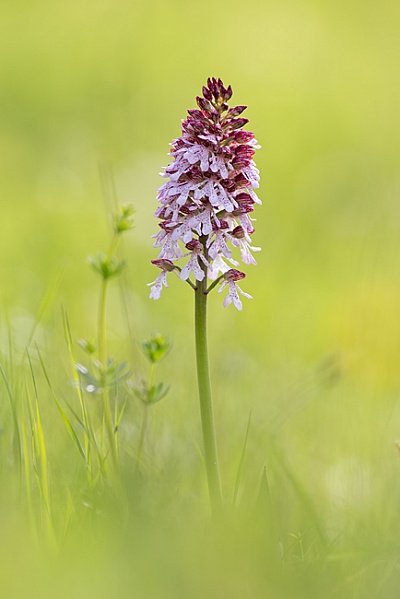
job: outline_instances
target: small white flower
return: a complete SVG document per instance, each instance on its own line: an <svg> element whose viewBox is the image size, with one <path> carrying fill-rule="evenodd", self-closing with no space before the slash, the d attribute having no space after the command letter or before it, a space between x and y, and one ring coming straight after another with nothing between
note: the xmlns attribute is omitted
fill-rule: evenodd
<svg viewBox="0 0 400 599"><path fill-rule="evenodd" d="M239 291L241 295L249 299L253 299L251 295L243 291L235 282L231 281L224 281L217 293L221 293L228 284L229 286L229 293L225 298L223 304L226 308L232 301L234 305L239 311L242 310L242 303L239 297L238 292Z"/></svg>
<svg viewBox="0 0 400 599"><path fill-rule="evenodd" d="M198 254L194 253L190 257L186 265L182 269L179 277L183 280L187 280L192 272L193 272L196 280L201 281L206 277L204 272L200 266L198 259Z"/></svg>
<svg viewBox="0 0 400 599"><path fill-rule="evenodd" d="M167 278L166 280L167 275L167 271L162 271L158 276L155 281L146 285L151 286L150 294L150 298L156 300L160 298L161 293L163 285L168 288Z"/></svg>

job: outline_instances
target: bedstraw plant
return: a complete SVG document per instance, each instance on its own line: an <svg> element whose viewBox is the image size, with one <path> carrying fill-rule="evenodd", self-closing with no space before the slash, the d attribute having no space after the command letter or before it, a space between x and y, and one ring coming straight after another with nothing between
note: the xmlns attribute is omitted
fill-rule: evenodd
<svg viewBox="0 0 400 599"><path fill-rule="evenodd" d="M151 262L162 271L151 285L150 298L159 299L163 286L167 286L167 274L172 271L195 291L195 337L197 370L205 459L211 506L214 513L220 511L223 501L221 488L210 379L207 340L207 301L210 291L220 285L218 293L229 290L223 302L225 307L232 303L239 310L243 309L239 294L251 300L250 295L242 290L237 283L247 275L236 268L239 264L231 250L238 250L243 264L257 264L251 253L261 248L252 247L250 237L254 233L253 220L250 216L256 203L261 203L254 190L259 186L259 172L253 160L255 149L259 147L252 132L242 130L249 120L240 116L247 107L243 105L228 107L233 93L231 86L225 87L221 79L209 78L202 90L203 95L196 98L198 108L188 111L189 116L182 123L182 135L173 141L170 155L174 158L162 176L168 179L160 188L158 194L159 206L155 213L159 221L160 232L155 237L154 246L160 248L159 257Z"/></svg>
<svg viewBox="0 0 400 599"><path fill-rule="evenodd" d="M118 277L126 267L126 262L118 257L118 249L122 235L133 228L133 208L129 206L121 206L112 217L113 233L108 252L89 257L87 261L100 279L100 288L97 318L97 339L79 339L78 344L86 355L85 363L78 362L67 316L64 314L65 333L68 344L81 411L79 415L73 410L75 417L83 431L83 441L58 401L57 406L72 438L87 466L89 486L94 488L101 479L110 479L118 495L123 496L124 492L120 474L120 456L118 436L127 401L133 396L138 397L145 406L141 430L137 443L137 449L132 451L139 465L147 431L147 408L163 398L168 392L169 388L162 383L154 383L155 367L169 349L169 342L161 335L154 335L142 344L144 352L151 364L149 376L138 383L134 382L133 377L139 374L134 367L126 362L119 363L109 354L107 344L107 303L110 280ZM102 410L98 408L101 401Z"/></svg>

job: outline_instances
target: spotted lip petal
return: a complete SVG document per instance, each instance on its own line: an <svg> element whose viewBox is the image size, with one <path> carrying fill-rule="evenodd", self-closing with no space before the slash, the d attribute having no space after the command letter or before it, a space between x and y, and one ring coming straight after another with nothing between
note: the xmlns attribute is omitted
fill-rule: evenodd
<svg viewBox="0 0 400 599"><path fill-rule="evenodd" d="M159 233L155 237L154 246L160 248L158 259L152 262L163 271L152 285L151 297L158 300L168 272L178 269L174 263L177 259L187 260L180 270L180 279L187 280L192 272L197 280L203 280L205 276L216 279L220 273L225 273L220 291L228 284L230 291L223 305L233 304L241 310L241 302L237 293L248 296L237 287L236 282L246 275L234 278L239 271L229 268L225 260L236 266L240 265L232 256L230 245L237 248L244 264L256 263L251 252L260 250L251 246L250 237L254 231L250 215L254 210L254 205L261 203L255 192L259 185L259 172L253 160L253 155L259 146L252 133L243 129L249 120L241 115L246 109L246 105L227 106L233 94L231 86L225 87L221 79L209 78L202 90L202 95L196 98L197 108L189 110L187 118L182 121L182 135L172 142L170 154L173 159L161 176L168 180L159 188L157 197L159 204L155 216L161 220Z"/></svg>

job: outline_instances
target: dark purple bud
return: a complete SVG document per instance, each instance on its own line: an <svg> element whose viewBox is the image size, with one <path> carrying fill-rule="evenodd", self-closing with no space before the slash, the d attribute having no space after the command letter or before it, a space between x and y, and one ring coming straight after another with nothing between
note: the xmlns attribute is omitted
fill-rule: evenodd
<svg viewBox="0 0 400 599"><path fill-rule="evenodd" d="M225 179L220 181L221 185L229 192L234 192L237 187L236 182L236 178L234 179Z"/></svg>
<svg viewBox="0 0 400 599"><path fill-rule="evenodd" d="M198 252L201 251L202 247L201 243L197 240L194 239L187 243L186 243L185 247L190 251Z"/></svg>
<svg viewBox="0 0 400 599"><path fill-rule="evenodd" d="M218 85L220 96L223 101L226 101L227 99L227 91L229 91L225 87L221 79L219 77L218 81Z"/></svg>
<svg viewBox="0 0 400 599"><path fill-rule="evenodd" d="M188 120L187 123L186 130L192 133L196 134L201 133L199 134L204 133L204 129L205 129L204 125L201 121L197 120L192 120L189 122Z"/></svg>
<svg viewBox="0 0 400 599"><path fill-rule="evenodd" d="M235 156L232 162L233 167L238 170L242 169L249 165L254 154L254 149L250 146L245 145L241 145L235 148Z"/></svg>
<svg viewBox="0 0 400 599"><path fill-rule="evenodd" d="M165 272L170 272L174 270L176 268L172 261L167 259L155 259L157 260L152 260L151 263L159 268Z"/></svg>
<svg viewBox="0 0 400 599"><path fill-rule="evenodd" d="M199 120L204 122L205 120L203 113L199 110L195 109L190 109L189 111L188 109L188 114L192 117Z"/></svg>
<svg viewBox="0 0 400 599"><path fill-rule="evenodd" d="M195 166L191 168L188 174L189 174L188 180L189 179L195 182L199 182L203 180L204 176L204 175L200 169L197 167Z"/></svg>
<svg viewBox="0 0 400 599"><path fill-rule="evenodd" d="M243 228L241 227L243 226L238 226L234 228L231 235L237 239L242 239L245 237L245 233Z"/></svg>
<svg viewBox="0 0 400 599"><path fill-rule="evenodd" d="M240 115L240 114L248 107L244 105L240 105L235 107L229 109L229 110L226 116L227 118L230 117L236 117Z"/></svg>
<svg viewBox="0 0 400 599"><path fill-rule="evenodd" d="M252 186L251 185L249 181L242 173L238 173L234 180L237 188L246 187Z"/></svg>
<svg viewBox="0 0 400 599"><path fill-rule="evenodd" d="M209 88L211 92L215 99L216 100L218 99L219 93L217 81L214 77L210 80L209 78Z"/></svg>
<svg viewBox="0 0 400 599"><path fill-rule="evenodd" d="M231 269L224 273L223 278L228 281L231 282L235 282L244 279L246 276L246 274L238 270L234 269Z"/></svg>
<svg viewBox="0 0 400 599"><path fill-rule="evenodd" d="M210 113L214 112L214 109L212 105L209 101L204 98L197 96L196 99L197 104L201 110L205 112Z"/></svg>
<svg viewBox="0 0 400 599"><path fill-rule="evenodd" d="M235 141L235 136L236 132L224 132L224 136L222 142L221 142L223 150L226 153L230 153L231 151L229 147L230 144L234 141Z"/></svg>
<svg viewBox="0 0 400 599"><path fill-rule="evenodd" d="M237 143L247 143L254 139L254 135L252 132L240 130L236 130L234 133L234 138Z"/></svg>
<svg viewBox="0 0 400 599"><path fill-rule="evenodd" d="M244 157L240 156L239 156L232 161L232 166L233 166L235 170L241 170L250 165L251 160L245 156Z"/></svg>
<svg viewBox="0 0 400 599"><path fill-rule="evenodd" d="M254 211L254 206L250 204L246 205L240 205L237 209L233 210L232 215L236 217L239 216L246 214L247 214Z"/></svg>
<svg viewBox="0 0 400 599"><path fill-rule="evenodd" d="M230 128L235 130L239 129L245 125L249 122L249 119L245 118L238 118L236 119L232 119L226 122L228 123L225 124L229 125Z"/></svg>
<svg viewBox="0 0 400 599"><path fill-rule="evenodd" d="M159 223L159 227L168 233L169 232L176 226L170 219L168 219Z"/></svg>
<svg viewBox="0 0 400 599"><path fill-rule="evenodd" d="M232 87L229 85L226 91L225 98L226 101L229 101L233 94Z"/></svg>
<svg viewBox="0 0 400 599"><path fill-rule="evenodd" d="M180 213L187 215L196 210L197 208L197 207L187 203L180 207Z"/></svg>
<svg viewBox="0 0 400 599"><path fill-rule="evenodd" d="M209 101L213 100L212 99L212 94L209 88L205 86L202 87L203 96Z"/></svg>
<svg viewBox="0 0 400 599"><path fill-rule="evenodd" d="M235 200L239 206L231 213L235 216L238 216L254 211L254 200L246 193L243 192L236 195Z"/></svg>
<svg viewBox="0 0 400 599"><path fill-rule="evenodd" d="M251 158L254 155L255 151L251 146L245 145L240 145L235 148L235 155L238 156L243 156L245 155Z"/></svg>
<svg viewBox="0 0 400 599"><path fill-rule="evenodd" d="M255 203L253 199L252 199L250 195L244 192L238 193L235 197L236 202L240 205L245 204L249 204L251 205Z"/></svg>

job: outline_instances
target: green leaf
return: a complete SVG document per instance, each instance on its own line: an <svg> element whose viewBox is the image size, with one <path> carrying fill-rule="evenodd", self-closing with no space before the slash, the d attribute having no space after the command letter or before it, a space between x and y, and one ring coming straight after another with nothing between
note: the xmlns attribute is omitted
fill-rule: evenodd
<svg viewBox="0 0 400 599"><path fill-rule="evenodd" d="M155 363L159 361L167 354L171 347L170 343L165 337L160 334L154 334L147 340L142 343L142 349L144 354L151 363Z"/></svg>

